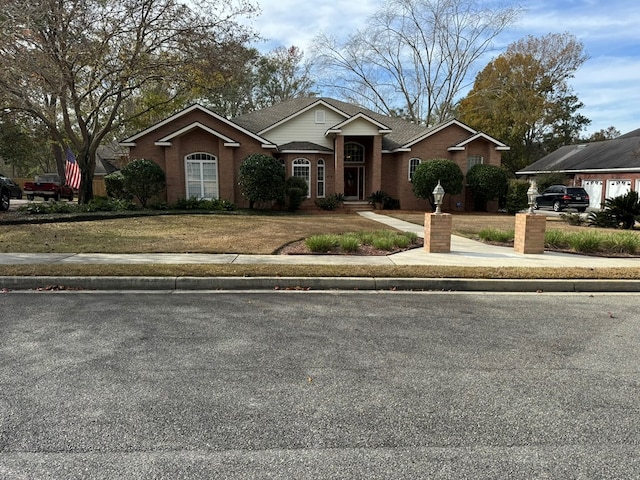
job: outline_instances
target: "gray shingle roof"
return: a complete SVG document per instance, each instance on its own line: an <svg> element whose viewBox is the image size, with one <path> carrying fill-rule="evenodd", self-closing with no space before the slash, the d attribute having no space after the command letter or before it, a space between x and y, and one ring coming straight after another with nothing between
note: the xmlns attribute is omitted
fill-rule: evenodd
<svg viewBox="0 0 640 480"><path fill-rule="evenodd" d="M640 168L640 128L611 140L575 145L564 146L535 162L517 173L522 174L529 174L541 172L558 171L613 170L636 169Z"/></svg>
<svg viewBox="0 0 640 480"><path fill-rule="evenodd" d="M334 151L333 150L324 146L313 143L313 142L300 141L298 142L290 142L286 144L278 145L278 150L281 151L289 150L292 151L318 151L330 153Z"/></svg>
<svg viewBox="0 0 640 480"><path fill-rule="evenodd" d="M391 128L392 132L383 137L383 148L389 150L400 147L416 137L422 135L428 131L426 127L414 124L397 117L391 117L382 115L360 106L325 97L303 97L294 99L263 109L233 118L233 122L256 134L317 102L322 101L342 112L348 117L362 113Z"/></svg>

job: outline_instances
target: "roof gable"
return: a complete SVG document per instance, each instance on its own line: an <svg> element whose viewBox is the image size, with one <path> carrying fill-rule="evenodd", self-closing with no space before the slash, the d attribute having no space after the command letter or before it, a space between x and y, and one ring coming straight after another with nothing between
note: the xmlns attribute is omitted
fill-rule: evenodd
<svg viewBox="0 0 640 480"><path fill-rule="evenodd" d="M201 129L223 140L224 146L231 147L236 147L240 145L240 143L222 134L211 128L206 126L199 122L194 122L156 141L154 145L161 146L171 146L171 141L175 138L185 134L196 129Z"/></svg>
<svg viewBox="0 0 640 480"><path fill-rule="evenodd" d="M165 126L170 124L176 120L190 114L195 111L199 111L210 117L216 121L224 123L241 132L259 141L266 146L272 146L267 140L253 132L248 130L204 107L198 104L195 104L187 108L174 114L155 124L119 142L121 146L135 146L137 140Z"/></svg>
<svg viewBox="0 0 640 480"><path fill-rule="evenodd" d="M381 134L391 133L392 129L380 122L361 112L348 118L342 122L334 126L327 130L327 134L332 133L342 133L342 130L350 125L362 120L365 122L378 129L378 133Z"/></svg>

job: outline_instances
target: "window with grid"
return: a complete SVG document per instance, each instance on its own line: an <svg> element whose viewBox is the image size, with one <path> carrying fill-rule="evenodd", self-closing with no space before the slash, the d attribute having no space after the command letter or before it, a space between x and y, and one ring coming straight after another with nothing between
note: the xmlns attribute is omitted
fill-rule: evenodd
<svg viewBox="0 0 640 480"><path fill-rule="evenodd" d="M468 159L467 171L476 165L480 165L483 164L483 157L479 155L469 155L467 161Z"/></svg>
<svg viewBox="0 0 640 480"><path fill-rule="evenodd" d="M319 159L317 163L317 197L321 198L325 196L325 163L323 159Z"/></svg>
<svg viewBox="0 0 640 480"><path fill-rule="evenodd" d="M415 171L422 161L420 158L412 158L409 160L409 164L408 177L409 181L412 181Z"/></svg>
<svg viewBox="0 0 640 480"><path fill-rule="evenodd" d="M218 182L217 159L215 156L205 153L196 153L186 156L185 161L186 193L186 198L209 199L218 198Z"/></svg>
<svg viewBox="0 0 640 480"><path fill-rule="evenodd" d="M299 177L304 179L308 186L308 193L307 197L310 197L311 191L311 162L307 159L302 158L298 158L293 161L293 171L292 175L295 177Z"/></svg>
<svg viewBox="0 0 640 480"><path fill-rule="evenodd" d="M363 163L365 158L364 153L364 146L360 144L353 142L345 143L344 150L344 163Z"/></svg>

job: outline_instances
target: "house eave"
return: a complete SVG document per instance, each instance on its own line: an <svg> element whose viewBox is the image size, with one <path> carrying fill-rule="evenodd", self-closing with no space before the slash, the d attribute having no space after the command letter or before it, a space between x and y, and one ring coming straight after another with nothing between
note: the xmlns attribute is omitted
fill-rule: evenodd
<svg viewBox="0 0 640 480"><path fill-rule="evenodd" d="M568 169L546 170L524 171L520 171L516 172L516 175L535 175L539 174L562 173L570 174L591 173L636 173L640 172L640 167L632 167L630 168L609 168L601 169L597 168L587 169Z"/></svg>

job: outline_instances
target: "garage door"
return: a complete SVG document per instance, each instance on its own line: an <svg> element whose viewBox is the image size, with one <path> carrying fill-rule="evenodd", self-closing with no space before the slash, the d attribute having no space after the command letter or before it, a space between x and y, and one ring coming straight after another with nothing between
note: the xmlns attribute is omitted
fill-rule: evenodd
<svg viewBox="0 0 640 480"><path fill-rule="evenodd" d="M590 201L589 207L597 209L601 208L602 196L603 184L603 180L583 180L582 186L586 191L589 195Z"/></svg>
<svg viewBox="0 0 640 480"><path fill-rule="evenodd" d="M606 194L606 198L613 198L624 195L631 190L631 180L607 180Z"/></svg>

